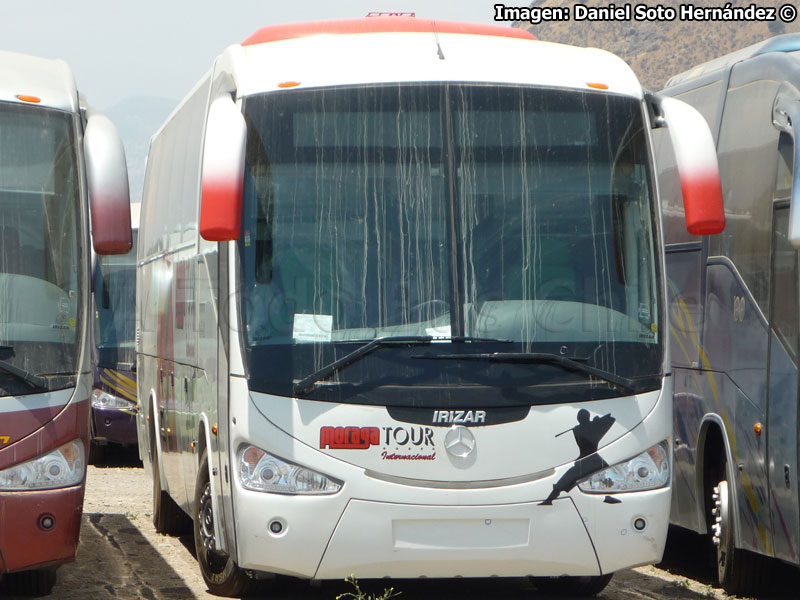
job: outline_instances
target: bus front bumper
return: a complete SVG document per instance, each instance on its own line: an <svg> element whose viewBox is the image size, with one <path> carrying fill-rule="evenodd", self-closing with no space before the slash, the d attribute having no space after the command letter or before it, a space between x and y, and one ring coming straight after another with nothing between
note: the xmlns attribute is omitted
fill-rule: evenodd
<svg viewBox="0 0 800 600"><path fill-rule="evenodd" d="M1 574L56 565L74 560L78 543L84 495L84 485L60 489L35 491L0 492L0 554L4 565Z"/></svg>
<svg viewBox="0 0 800 600"><path fill-rule="evenodd" d="M138 438L136 420L136 415L133 411L110 408L104 408L92 407L92 440L104 443L112 443L126 445L138 445Z"/></svg>
<svg viewBox="0 0 800 600"><path fill-rule="evenodd" d="M610 500L606 496L584 494L576 490L553 501L552 505L540 505L541 501L501 503L505 500L495 497L495 504L459 505L374 501L354 498L318 497L314 498L282 497L259 493L246 493L239 496L237 513L264 516L244 527L238 522L238 557L240 567L316 579L342 579L353 574L361 578L381 578L600 575L633 566L658 562L664 550L670 501L670 488L617 495ZM273 533L269 526L280 521L281 531ZM443 498L458 491L441 491Z"/></svg>

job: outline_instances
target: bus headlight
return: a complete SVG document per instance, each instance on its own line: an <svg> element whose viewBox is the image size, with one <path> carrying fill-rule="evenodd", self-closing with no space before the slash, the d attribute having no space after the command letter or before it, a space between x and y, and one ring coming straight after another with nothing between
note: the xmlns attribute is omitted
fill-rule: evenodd
<svg viewBox="0 0 800 600"><path fill-rule="evenodd" d="M663 487L669 483L671 476L668 445L666 441L650 448L641 454L627 461L610 467L594 474L578 483L578 488L585 492L601 494L610 493L648 490Z"/></svg>
<svg viewBox="0 0 800 600"><path fill-rule="evenodd" d="M93 408L111 409L134 410L136 405L134 402L123 398L120 398L106 392L97 389L93 391L91 403Z"/></svg>
<svg viewBox="0 0 800 600"><path fill-rule="evenodd" d="M338 492L341 488L341 483L330 478L320 473L275 457L254 446L243 446L239 452L239 474L242 485L248 490L291 494L332 494Z"/></svg>
<svg viewBox="0 0 800 600"><path fill-rule="evenodd" d="M54 489L76 485L82 481L84 476L84 457L85 453L84 444L78 439L64 445L53 451L33 459L0 471L0 490L7 491Z"/></svg>

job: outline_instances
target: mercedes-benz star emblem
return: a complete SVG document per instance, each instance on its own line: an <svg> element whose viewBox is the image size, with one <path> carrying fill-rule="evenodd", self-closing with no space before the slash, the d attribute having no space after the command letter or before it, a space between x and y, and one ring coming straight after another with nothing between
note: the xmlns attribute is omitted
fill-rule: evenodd
<svg viewBox="0 0 800 600"><path fill-rule="evenodd" d="M476 446L475 438L468 428L459 426L455 426L450 429L446 435L445 440L445 448L449 455L459 458L465 458L473 452Z"/></svg>

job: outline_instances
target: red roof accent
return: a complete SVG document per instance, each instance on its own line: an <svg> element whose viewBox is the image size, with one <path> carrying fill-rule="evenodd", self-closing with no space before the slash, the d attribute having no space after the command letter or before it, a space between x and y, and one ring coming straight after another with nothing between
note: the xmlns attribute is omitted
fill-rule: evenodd
<svg viewBox="0 0 800 600"><path fill-rule="evenodd" d="M531 33L523 29L480 24L430 20L405 17L373 17L358 19L323 21L266 26L258 30L241 43L245 46L304 37L319 34L345 34L406 32L419 33L451 33L496 36L534 40L536 39Z"/></svg>

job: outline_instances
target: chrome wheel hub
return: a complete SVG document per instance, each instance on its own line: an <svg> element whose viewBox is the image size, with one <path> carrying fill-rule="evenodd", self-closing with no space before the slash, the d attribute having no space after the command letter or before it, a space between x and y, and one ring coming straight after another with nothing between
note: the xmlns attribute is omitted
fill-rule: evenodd
<svg viewBox="0 0 800 600"><path fill-rule="evenodd" d="M712 517L713 521L711 526L712 540L717 549L718 568L723 569L726 563L729 544L730 527L729 500L729 490L727 481L722 481L714 488L712 498L713 502Z"/></svg>
<svg viewBox="0 0 800 600"><path fill-rule="evenodd" d="M213 513L213 509L210 484L206 484L200 499L198 510L199 528L202 544L206 552L215 552L216 548Z"/></svg>

